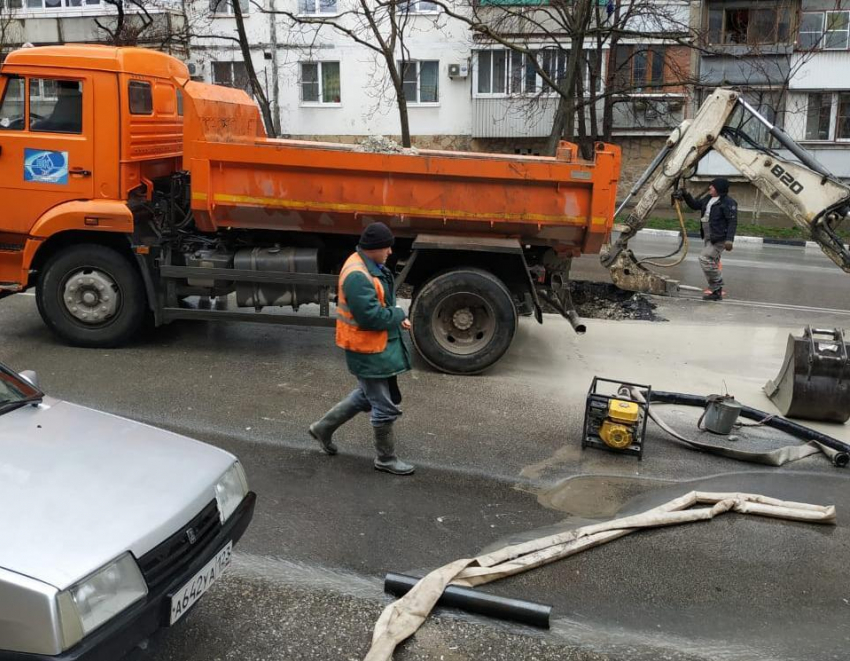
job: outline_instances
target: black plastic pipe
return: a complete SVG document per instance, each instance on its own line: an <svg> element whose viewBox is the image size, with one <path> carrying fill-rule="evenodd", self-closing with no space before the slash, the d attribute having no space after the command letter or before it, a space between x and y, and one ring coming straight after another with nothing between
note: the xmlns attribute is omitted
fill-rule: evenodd
<svg viewBox="0 0 850 661"><path fill-rule="evenodd" d="M740 413L742 417L761 422L766 426L779 430L807 442L815 441L836 451L832 459L835 466L844 467L850 462L850 445L832 437L778 415L771 414L743 405ZM707 406L707 397L698 395L652 390L649 403L658 403L675 404L699 407Z"/></svg>
<svg viewBox="0 0 850 661"><path fill-rule="evenodd" d="M518 599L508 598L480 592L474 589L449 585L437 603L440 606L457 608L468 612L542 628L548 629L552 606ZM420 578L394 573L388 573L385 578L385 591L396 596L403 596L419 582Z"/></svg>

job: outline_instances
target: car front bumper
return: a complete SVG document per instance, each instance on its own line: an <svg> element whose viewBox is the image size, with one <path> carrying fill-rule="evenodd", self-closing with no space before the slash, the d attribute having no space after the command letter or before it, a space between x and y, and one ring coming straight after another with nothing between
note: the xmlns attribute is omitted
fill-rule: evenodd
<svg viewBox="0 0 850 661"><path fill-rule="evenodd" d="M257 494L249 492L229 519L221 528L216 536L207 545L206 549L181 571L173 580L149 593L145 599L132 606L93 632L72 648L58 655L46 655L12 652L0 649L0 661L118 661L140 642L146 639L159 629L169 624L170 595L186 583L230 541L236 543L243 535L253 516Z"/></svg>

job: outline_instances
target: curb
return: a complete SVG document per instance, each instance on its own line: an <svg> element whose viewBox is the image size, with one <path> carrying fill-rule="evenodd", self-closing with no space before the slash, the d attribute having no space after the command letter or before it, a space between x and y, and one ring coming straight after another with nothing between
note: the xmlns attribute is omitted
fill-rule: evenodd
<svg viewBox="0 0 850 661"><path fill-rule="evenodd" d="M738 236L734 239L736 243L744 243L756 245L762 244L773 245L785 245L817 249L819 246L816 242L799 239L789 239L766 237ZM674 230L642 229L641 234L653 236L678 237L680 233ZM688 232L688 238L699 238L699 234Z"/></svg>

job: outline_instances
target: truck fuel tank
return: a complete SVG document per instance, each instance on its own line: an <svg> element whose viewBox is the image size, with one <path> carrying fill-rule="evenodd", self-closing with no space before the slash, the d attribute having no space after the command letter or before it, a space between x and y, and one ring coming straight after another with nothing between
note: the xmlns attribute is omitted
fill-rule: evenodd
<svg viewBox="0 0 850 661"><path fill-rule="evenodd" d="M241 270L318 274L318 250L313 248L301 248L273 246L248 248L237 251L233 263L233 268ZM297 284L289 285L241 282L236 285L237 306L242 307L289 306L296 308L302 304L319 303L319 290L317 286Z"/></svg>

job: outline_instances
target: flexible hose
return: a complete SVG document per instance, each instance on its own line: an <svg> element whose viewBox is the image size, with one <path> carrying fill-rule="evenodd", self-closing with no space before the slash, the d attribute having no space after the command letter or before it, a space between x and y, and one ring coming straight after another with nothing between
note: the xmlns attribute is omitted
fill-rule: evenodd
<svg viewBox="0 0 850 661"><path fill-rule="evenodd" d="M680 226L680 241L678 247L672 252L666 255L646 258L639 261L638 264L647 264L661 268L672 268L682 263L685 259L688 253L689 246L685 224L679 199L675 199L674 202ZM684 248L680 257L672 262L664 263L653 261L659 259L666 259L679 253Z"/></svg>
<svg viewBox="0 0 850 661"><path fill-rule="evenodd" d="M804 441L815 443L830 450L826 453L836 467L846 467L850 461L850 445L832 437L780 416L777 416L743 405L740 413L741 417L761 422L766 426L774 428ZM673 404L700 407L706 407L708 400L703 396L681 393L658 391L652 390L650 404L655 403Z"/></svg>

